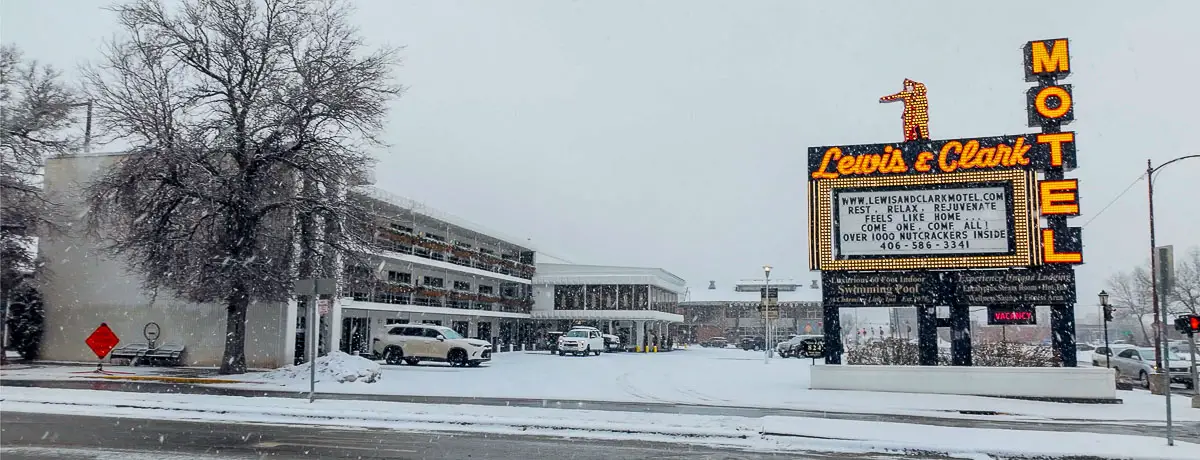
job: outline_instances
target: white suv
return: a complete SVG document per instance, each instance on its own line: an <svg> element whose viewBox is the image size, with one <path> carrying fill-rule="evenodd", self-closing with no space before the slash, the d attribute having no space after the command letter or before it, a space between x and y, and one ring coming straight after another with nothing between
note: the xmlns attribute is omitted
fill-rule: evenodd
<svg viewBox="0 0 1200 460"><path fill-rule="evenodd" d="M474 367L491 360L492 347L487 341L466 338L449 328L435 325L425 325L408 324L394 326L388 329L386 335L373 339L373 352L376 357L381 357L388 364L397 364L403 362L409 365L416 365L421 361L447 362L452 366L469 366Z"/></svg>
<svg viewBox="0 0 1200 460"><path fill-rule="evenodd" d="M605 350L605 341L599 329L588 327L574 327L558 339L558 352L559 356L563 356L567 353L571 353L577 356L583 355L594 354L598 356Z"/></svg>

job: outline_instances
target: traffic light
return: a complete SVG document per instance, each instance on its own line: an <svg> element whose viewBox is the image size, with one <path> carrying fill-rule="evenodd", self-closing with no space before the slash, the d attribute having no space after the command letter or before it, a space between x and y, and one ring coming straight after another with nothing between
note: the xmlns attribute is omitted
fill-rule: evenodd
<svg viewBox="0 0 1200 460"><path fill-rule="evenodd" d="M1187 334L1193 334L1200 333L1200 315L1186 315L1178 317L1175 321L1175 327L1179 332Z"/></svg>
<svg viewBox="0 0 1200 460"><path fill-rule="evenodd" d="M1104 314L1104 321L1109 322L1113 321L1113 306L1104 306L1103 310Z"/></svg>

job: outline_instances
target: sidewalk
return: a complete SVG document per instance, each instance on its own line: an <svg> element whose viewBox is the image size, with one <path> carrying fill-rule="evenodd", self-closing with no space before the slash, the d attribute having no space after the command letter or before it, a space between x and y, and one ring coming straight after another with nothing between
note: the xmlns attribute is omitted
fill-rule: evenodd
<svg viewBox="0 0 1200 460"><path fill-rule="evenodd" d="M371 401L320 400L310 404L305 400L270 397L254 398L181 394L131 393L34 388L5 386L0 395L5 411L180 420L291 424L421 431L445 431L534 435L662 442L764 451L881 452L933 452L956 456L1049 457L1072 456L1139 459L1200 459L1200 444L1184 441L1169 449L1161 438L1120 434L1024 431L1017 435L1007 429L943 427L874 421L836 420L789 416L725 416L590 410L570 410L454 404L418 404Z"/></svg>

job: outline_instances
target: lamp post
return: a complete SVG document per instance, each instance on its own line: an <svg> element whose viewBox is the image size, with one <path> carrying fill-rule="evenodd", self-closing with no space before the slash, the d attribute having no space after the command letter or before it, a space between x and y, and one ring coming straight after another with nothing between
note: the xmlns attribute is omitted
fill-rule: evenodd
<svg viewBox="0 0 1200 460"><path fill-rule="evenodd" d="M769 265L763 265L765 277L763 307L764 331L764 363L769 363L772 351L771 342L770 313L770 297L769 278L772 267Z"/></svg>
<svg viewBox="0 0 1200 460"><path fill-rule="evenodd" d="M1106 359L1106 368L1111 368L1111 357L1112 353L1110 348L1108 333L1108 324L1112 317L1112 309L1108 302L1109 300L1109 294L1103 290L1098 295L1100 304L1102 307L1102 317Z"/></svg>
<svg viewBox="0 0 1200 460"><path fill-rule="evenodd" d="M1185 159L1200 158L1200 154L1195 154L1178 157L1153 167L1151 160L1147 159L1146 177L1148 189L1148 201L1151 262L1151 280L1153 311L1159 327L1155 328L1155 358L1157 374L1162 373L1163 369L1163 351L1170 348L1166 345L1167 335L1165 331L1167 320L1167 309L1159 305L1160 299L1157 283L1157 270L1155 257L1156 245L1154 214L1153 177L1154 173L1169 165ZM1166 404L1167 438L1168 446L1173 446L1174 442L1172 422L1170 388L1170 375L1169 370L1162 376L1163 382L1162 386Z"/></svg>

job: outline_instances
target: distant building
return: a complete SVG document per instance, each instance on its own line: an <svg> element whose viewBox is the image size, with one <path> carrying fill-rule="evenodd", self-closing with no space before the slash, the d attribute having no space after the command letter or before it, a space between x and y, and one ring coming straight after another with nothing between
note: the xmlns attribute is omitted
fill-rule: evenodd
<svg viewBox="0 0 1200 460"><path fill-rule="evenodd" d="M735 341L738 337L747 335L764 336L764 319L758 308L761 301L761 292L748 285L744 285L741 291L734 289L720 290L698 289L690 290L687 298L679 304L679 312L683 317L683 329L690 342L698 342L720 336ZM787 338L789 334L823 334L823 313L820 301L804 300L800 290L806 287L792 284L772 283L772 287L780 287L779 297L780 317L775 320L776 334L775 341Z"/></svg>

